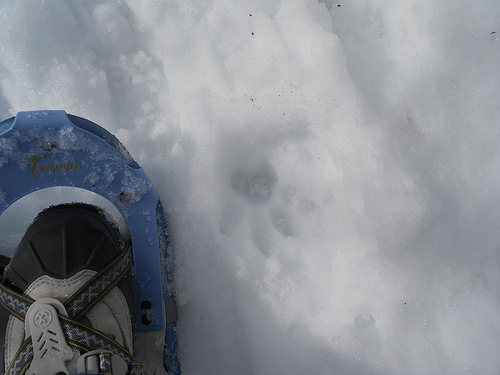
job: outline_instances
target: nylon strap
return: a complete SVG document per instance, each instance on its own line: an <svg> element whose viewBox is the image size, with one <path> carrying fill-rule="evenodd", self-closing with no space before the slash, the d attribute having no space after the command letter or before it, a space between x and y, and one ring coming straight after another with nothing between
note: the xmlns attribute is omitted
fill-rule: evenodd
<svg viewBox="0 0 500 375"><path fill-rule="evenodd" d="M25 316L29 308L34 301L32 298L22 295L8 288L0 282L0 304L5 308L13 315L19 319L24 322Z"/></svg>
<svg viewBox="0 0 500 375"><path fill-rule="evenodd" d="M31 337L25 341L16 354L14 358L9 366L6 370L5 375L16 375L23 374L27 369L31 363L33 356L33 349Z"/></svg>
<svg viewBox="0 0 500 375"><path fill-rule="evenodd" d="M130 242L123 252L105 268L98 273L66 302L65 307L69 317L59 315L60 322L66 337L67 343L84 351L100 349L108 350L124 359L129 365L129 374L144 374L143 364L133 363L133 359L130 353L116 342L100 332L82 324L77 321L124 277L132 265L132 252ZM21 321L24 321L28 309L35 300L15 292L0 283L0 304ZM24 373L29 366L33 358L33 350L31 338L28 338L17 352L4 375L19 375Z"/></svg>
<svg viewBox="0 0 500 375"><path fill-rule="evenodd" d="M130 268L132 263L132 258L131 245L129 241L125 250L106 267L97 274L64 303L68 316L78 320L108 292L120 281Z"/></svg>
<svg viewBox="0 0 500 375"><path fill-rule="evenodd" d="M69 318L60 315L60 323L65 335L68 344L75 346L84 350L85 351L89 351L99 349L110 351L114 354L118 355L128 363L133 360L132 355L127 350L110 338L100 332Z"/></svg>

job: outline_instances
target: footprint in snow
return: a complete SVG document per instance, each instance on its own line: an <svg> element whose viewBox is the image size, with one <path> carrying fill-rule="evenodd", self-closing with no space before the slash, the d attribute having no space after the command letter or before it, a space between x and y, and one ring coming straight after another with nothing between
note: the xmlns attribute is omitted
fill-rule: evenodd
<svg viewBox="0 0 500 375"><path fill-rule="evenodd" d="M255 205L262 205L268 202L270 199L277 181L277 175L273 167L268 162L264 162L253 168L244 167L238 168L231 173L230 184L233 190L245 197L249 202Z"/></svg>

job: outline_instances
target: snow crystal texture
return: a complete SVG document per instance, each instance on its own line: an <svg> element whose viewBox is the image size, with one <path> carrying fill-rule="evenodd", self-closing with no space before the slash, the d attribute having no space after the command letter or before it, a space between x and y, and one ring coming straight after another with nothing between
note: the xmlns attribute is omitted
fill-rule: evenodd
<svg viewBox="0 0 500 375"><path fill-rule="evenodd" d="M500 372L500 69L500 1L364 0L234 0L8 1L0 4L0 116L3 120L22 110L62 109L100 124L118 136L155 183L166 210L175 257L181 363L184 374L496 374Z"/></svg>

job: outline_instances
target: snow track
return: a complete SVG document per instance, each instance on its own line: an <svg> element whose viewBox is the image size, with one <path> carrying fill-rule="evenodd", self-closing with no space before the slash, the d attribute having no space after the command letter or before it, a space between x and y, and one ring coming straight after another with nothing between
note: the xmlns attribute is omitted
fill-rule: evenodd
<svg viewBox="0 0 500 375"><path fill-rule="evenodd" d="M499 33L500 5L490 1L437 2L428 0L372 1L257 0L71 2L55 1L4 1L0 7L0 118L5 119L24 109L61 109L98 123L119 137L154 182L167 212L172 245L175 249L181 359L184 374L360 374L443 373L496 374L500 367L500 230L500 163ZM20 227L2 223L3 232L11 234Z"/></svg>

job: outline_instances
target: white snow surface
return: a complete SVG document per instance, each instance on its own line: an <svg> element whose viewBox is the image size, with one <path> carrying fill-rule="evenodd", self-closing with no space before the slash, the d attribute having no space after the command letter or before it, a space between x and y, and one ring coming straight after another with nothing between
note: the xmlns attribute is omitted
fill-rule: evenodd
<svg viewBox="0 0 500 375"><path fill-rule="evenodd" d="M0 119L5 119L23 110L58 109L92 120L116 134L149 175L160 194L166 211L175 258L180 354L183 374L498 374L500 370L500 2L493 0L237 0L22 1L4 0L0 6Z"/></svg>

